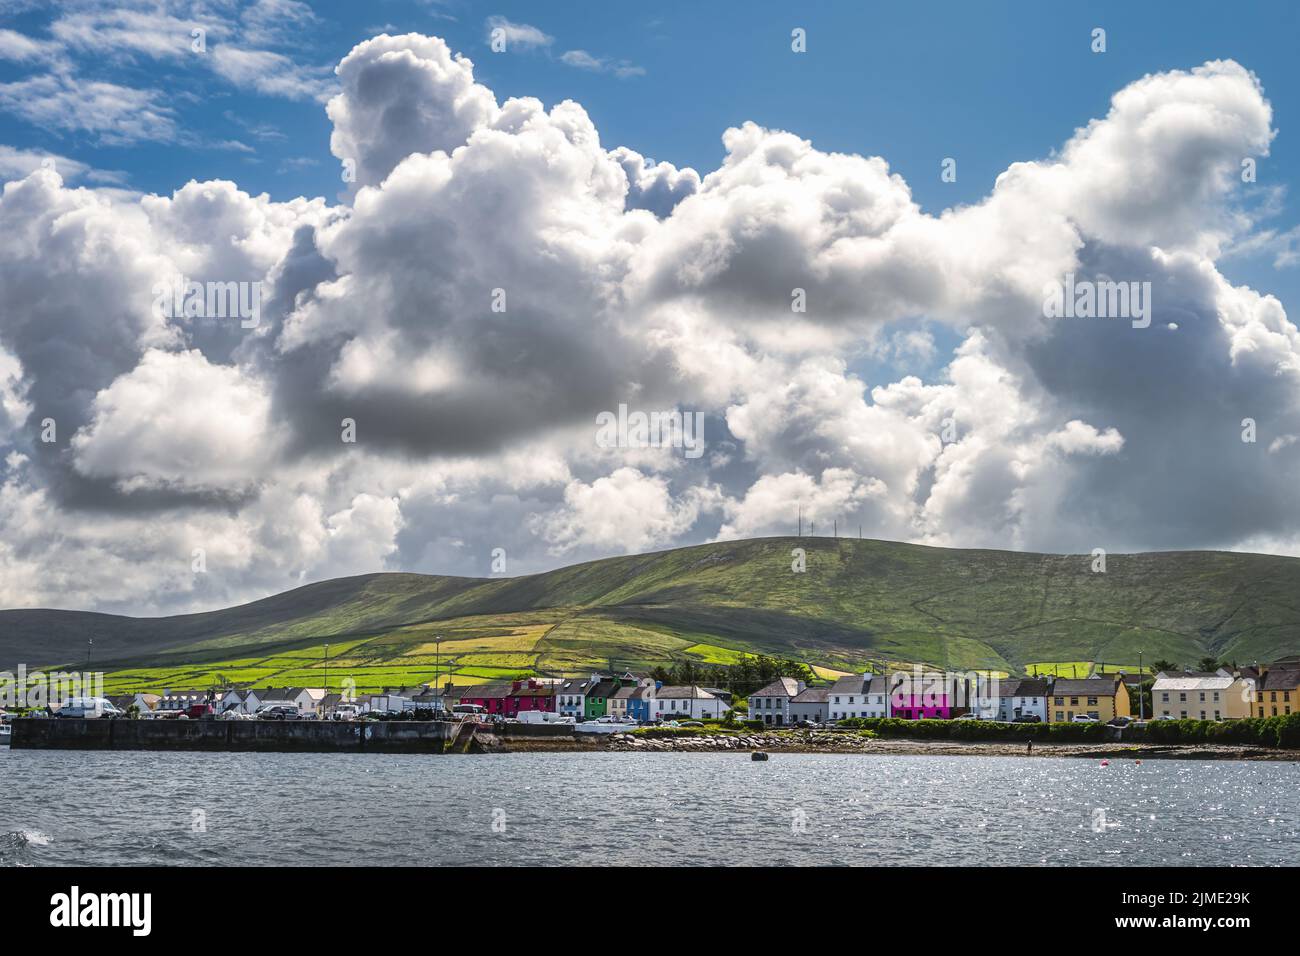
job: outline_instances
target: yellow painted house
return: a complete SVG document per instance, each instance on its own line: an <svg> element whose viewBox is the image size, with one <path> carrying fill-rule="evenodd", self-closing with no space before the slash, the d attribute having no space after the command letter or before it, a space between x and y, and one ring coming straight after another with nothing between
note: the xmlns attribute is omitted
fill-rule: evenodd
<svg viewBox="0 0 1300 956"><path fill-rule="evenodd" d="M1285 716L1294 712L1300 712L1300 667L1292 663L1288 658L1286 663L1278 663L1261 668L1255 702L1256 716L1261 717Z"/></svg>
<svg viewBox="0 0 1300 956"><path fill-rule="evenodd" d="M1090 716L1102 722L1108 721L1118 716L1130 716L1130 702L1127 688L1119 676L1107 676L1082 679L1058 679L1054 681L1048 699L1048 722L1068 722L1080 715Z"/></svg>

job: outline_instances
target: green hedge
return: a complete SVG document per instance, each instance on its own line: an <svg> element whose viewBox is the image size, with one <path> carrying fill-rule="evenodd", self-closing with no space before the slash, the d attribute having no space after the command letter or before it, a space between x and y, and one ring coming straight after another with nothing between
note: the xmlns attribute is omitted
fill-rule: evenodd
<svg viewBox="0 0 1300 956"><path fill-rule="evenodd" d="M1131 727L1125 729L1124 740L1155 743L1200 743L1249 745L1291 749L1300 749L1300 713L1276 717L1240 719L1220 722L1205 720L1150 721L1143 727Z"/></svg>
<svg viewBox="0 0 1300 956"><path fill-rule="evenodd" d="M1066 743L1100 742L1106 739L1107 725L1100 723L1012 723L960 720L908 720L896 718L850 718L838 721L839 727L874 731L878 736L983 741L1040 741ZM1151 721L1144 726L1130 725L1123 730L1121 743L1206 743L1250 745L1300 750L1300 713L1280 717L1252 718L1218 722L1197 720Z"/></svg>
<svg viewBox="0 0 1300 956"><path fill-rule="evenodd" d="M1100 723L1012 723L971 720L944 720L936 719L914 720L895 718L850 718L838 721L838 726L872 731L882 737L905 737L981 741L1025 741L1034 740L1066 743L1102 741L1105 737L1105 725Z"/></svg>

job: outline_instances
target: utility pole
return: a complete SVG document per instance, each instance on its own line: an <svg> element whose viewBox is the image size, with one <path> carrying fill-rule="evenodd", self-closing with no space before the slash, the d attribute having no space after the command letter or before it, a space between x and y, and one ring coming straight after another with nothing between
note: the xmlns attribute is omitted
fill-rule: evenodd
<svg viewBox="0 0 1300 956"><path fill-rule="evenodd" d="M439 681L440 675L440 653L441 635L435 635L435 666L434 689L437 694L444 694ZM440 708L445 710L445 701L443 696L439 696Z"/></svg>

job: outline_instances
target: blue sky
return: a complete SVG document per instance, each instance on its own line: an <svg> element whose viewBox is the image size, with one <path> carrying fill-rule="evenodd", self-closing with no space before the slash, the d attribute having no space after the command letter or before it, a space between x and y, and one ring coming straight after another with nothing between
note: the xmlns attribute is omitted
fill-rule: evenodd
<svg viewBox="0 0 1300 956"><path fill-rule="evenodd" d="M571 97L590 113L607 149L622 144L653 158L707 173L722 159L721 131L746 120L798 133L823 150L882 156L905 178L916 200L929 212L981 200L1011 162L1046 157L1089 119L1106 115L1111 94L1144 74L1233 57L1258 75L1272 104L1277 137L1259 168L1259 189L1285 188L1282 204L1260 227L1284 235L1300 223L1295 197L1300 169L1295 143L1300 122L1300 62L1294 54L1300 7L1284 2L1227 5L1209 2L1163 3L818 3L794 12L790 4L761 0L741 5L663 2L653 12L621 4L381 0L364 4L321 1L268 45L328 85L329 69L359 41L381 31L438 34L474 61L476 76L499 96L535 95L548 106ZM0 143L52 152L121 175L130 188L167 194L190 179L225 178L280 201L297 195L335 197L341 190L337 162L329 153L330 124L318 99L268 95L214 78L191 57L168 61L111 49L88 49L73 54L79 76L161 91L161 102L175 114L173 141L107 145L94 133L55 129L0 112ZM1300 266L1274 267L1281 241L1222 260L1221 268L1231 279L1277 295L1292 315L1300 310ZM536 27L552 39L548 45L494 54L488 47L488 20L495 17ZM0 26L38 39L47 37L59 7L29 9L21 2L0 19ZM39 64L0 62L0 84L40 73ZM612 66L602 71L567 65L563 53L580 49ZM808 32L808 54L791 56L789 31L798 25ZM941 182L938 165L945 156L958 160L957 182ZM1099 25L1108 31L1105 54L1091 52L1091 30ZM614 75L618 64L633 67L629 75Z"/></svg>

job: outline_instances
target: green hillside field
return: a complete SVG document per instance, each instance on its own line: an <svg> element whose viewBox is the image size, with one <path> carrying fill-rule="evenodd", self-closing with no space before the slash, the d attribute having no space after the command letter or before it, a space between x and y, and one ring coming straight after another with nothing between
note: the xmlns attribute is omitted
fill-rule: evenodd
<svg viewBox="0 0 1300 956"><path fill-rule="evenodd" d="M1190 665L1207 656L1244 664L1300 653L1300 558L1220 552L1174 552L1108 556L1106 573L1093 573L1091 557L934 548L874 540L792 537L725 542L601 560L525 577L477 579L397 573L371 574L308 585L239 607L169 618L139 618L56 610L0 610L0 669L84 665L87 639L94 640L94 669L108 673L108 692L204 685L219 678L246 685L309 685L338 687L349 677L360 691L430 681L438 673L465 684L532 674L579 674L598 668L637 668L683 660L728 664L749 653L795 658L830 674L901 662L1022 674L1031 668L1068 674L1102 661L1111 670L1160 659ZM807 551L807 571L792 571L793 548Z"/></svg>

